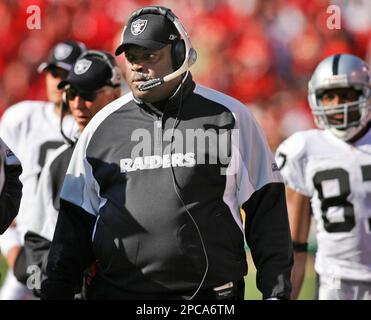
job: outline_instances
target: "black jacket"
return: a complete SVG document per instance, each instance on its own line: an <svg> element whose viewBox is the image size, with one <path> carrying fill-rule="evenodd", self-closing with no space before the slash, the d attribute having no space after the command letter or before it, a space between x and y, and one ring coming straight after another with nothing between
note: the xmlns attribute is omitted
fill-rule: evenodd
<svg viewBox="0 0 371 320"><path fill-rule="evenodd" d="M242 278L247 272L244 238L251 249L257 270L257 284L265 298L276 297L288 298L290 293L290 271L292 263L292 252L286 208L284 186L273 157L262 133L246 107L236 100L213 90L196 85L188 74L184 83L171 99L157 107L136 101L130 93L114 101L97 114L80 137L70 163L61 196L61 206L47 266L48 280L42 284L43 298L72 298L77 284L81 282L83 270L95 261L97 265L97 273L93 280L91 298L123 299L131 295L137 297L182 298L191 296L202 282L202 288L212 288ZM244 229L240 209L247 213Z"/></svg>
<svg viewBox="0 0 371 320"><path fill-rule="evenodd" d="M0 196L0 234L4 233L16 216L18 212L22 195L22 184L19 179L19 177L22 172L22 167L19 165L4 165L5 180L4 184L3 189Z"/></svg>

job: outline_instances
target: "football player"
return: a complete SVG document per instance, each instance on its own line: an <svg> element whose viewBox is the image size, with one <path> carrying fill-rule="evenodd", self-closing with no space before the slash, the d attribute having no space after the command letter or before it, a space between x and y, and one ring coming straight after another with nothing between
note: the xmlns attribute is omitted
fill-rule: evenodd
<svg viewBox="0 0 371 320"><path fill-rule="evenodd" d="M317 66L309 82L308 99L318 129L295 133L280 145L276 153L276 158L287 186L287 195L290 223L295 253L295 261L292 273L292 299L298 298L304 276L307 252L307 241L311 219L311 210L316 223L316 235L318 247L315 262L315 269L319 276L319 300L348 300L371 299L371 136L370 123L371 117L370 68L363 60L351 54L336 54L325 59Z"/></svg>
<svg viewBox="0 0 371 320"><path fill-rule="evenodd" d="M62 95L57 86L67 75L72 66L81 53L86 50L85 45L77 42L65 41L55 45L52 49L48 60L40 65L38 71L46 75L46 88L48 101L24 101L8 108L5 112L1 121L0 134L4 141L17 156L22 164L23 170L20 180L23 184L23 192L19 212L15 221L0 239L0 248L8 263L9 270L0 293L0 299L21 299L27 295L26 287L22 285L14 278L13 269L22 268L23 254L22 248L24 235L30 223L30 210L35 204L35 197L38 180L43 166L53 150L62 145L64 140L60 131L60 118ZM73 119L70 115L63 120L64 132L71 134L78 129Z"/></svg>

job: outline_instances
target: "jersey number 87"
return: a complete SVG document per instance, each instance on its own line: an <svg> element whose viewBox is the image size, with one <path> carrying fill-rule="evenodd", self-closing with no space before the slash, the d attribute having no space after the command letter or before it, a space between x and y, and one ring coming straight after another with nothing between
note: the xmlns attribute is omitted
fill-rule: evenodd
<svg viewBox="0 0 371 320"><path fill-rule="evenodd" d="M330 170L320 171L315 174L313 178L314 186L318 192L318 195L321 202L322 219L323 219L325 230L330 233L341 232L349 232L355 227L355 217L353 204L349 201L347 199L351 192L349 178L349 174L344 168L336 168ZM324 197L322 186L322 182L329 180L338 180L339 184L339 195L328 197ZM335 206L344 208L344 222L332 222L327 218L328 209ZM371 181L371 165L361 166L363 181Z"/></svg>

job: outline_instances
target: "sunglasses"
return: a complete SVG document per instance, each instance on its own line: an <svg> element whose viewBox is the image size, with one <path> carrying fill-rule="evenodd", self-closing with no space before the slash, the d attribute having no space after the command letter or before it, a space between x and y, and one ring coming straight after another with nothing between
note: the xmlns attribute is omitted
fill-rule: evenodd
<svg viewBox="0 0 371 320"><path fill-rule="evenodd" d="M54 67L50 67L52 68L48 68L48 72L54 77L52 78L58 78L65 79L67 77L68 73L69 72L65 70L60 68Z"/></svg>
<svg viewBox="0 0 371 320"><path fill-rule="evenodd" d="M77 90L76 88L72 87L71 87L66 90L66 94L68 98L69 101L73 100L78 96L84 100L87 101L93 102L96 100L98 93L99 93L105 90L105 88L100 89L95 91L87 91Z"/></svg>

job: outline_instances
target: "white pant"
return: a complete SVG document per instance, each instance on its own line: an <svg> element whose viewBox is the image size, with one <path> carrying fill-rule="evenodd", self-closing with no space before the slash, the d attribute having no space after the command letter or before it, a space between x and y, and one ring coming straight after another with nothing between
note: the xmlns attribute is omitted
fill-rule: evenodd
<svg viewBox="0 0 371 320"><path fill-rule="evenodd" d="M12 270L9 269L7 273L2 286L0 289L0 300L31 300L35 299L35 298L30 290L28 290L26 286L19 282L15 277L12 271Z"/></svg>
<svg viewBox="0 0 371 320"><path fill-rule="evenodd" d="M332 278L333 277L320 276L319 291L319 300L371 300L371 282L360 281L340 279Z"/></svg>

